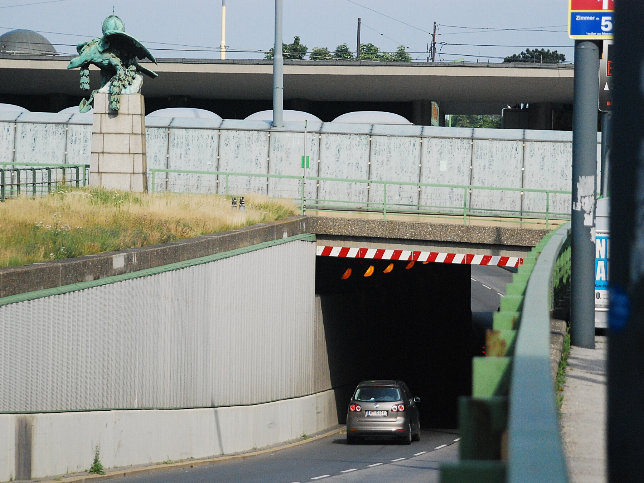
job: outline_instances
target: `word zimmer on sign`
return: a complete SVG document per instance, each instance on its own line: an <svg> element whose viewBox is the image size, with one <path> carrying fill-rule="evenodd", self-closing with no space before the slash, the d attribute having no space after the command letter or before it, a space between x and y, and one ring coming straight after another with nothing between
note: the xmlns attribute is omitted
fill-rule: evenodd
<svg viewBox="0 0 644 483"><path fill-rule="evenodd" d="M570 0L569 7L569 36L574 39L611 39L613 36L613 22L614 0Z"/></svg>

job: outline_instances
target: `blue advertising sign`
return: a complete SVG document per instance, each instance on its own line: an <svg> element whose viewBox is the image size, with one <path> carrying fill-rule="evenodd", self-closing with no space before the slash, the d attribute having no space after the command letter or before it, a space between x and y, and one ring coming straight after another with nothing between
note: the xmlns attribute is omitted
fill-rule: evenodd
<svg viewBox="0 0 644 483"><path fill-rule="evenodd" d="M613 38L613 12L579 12L571 12L570 17L570 30L569 34L571 38Z"/></svg>
<svg viewBox="0 0 644 483"><path fill-rule="evenodd" d="M607 233L597 233L595 239L595 307L598 308L608 307L608 294L609 284L608 280L609 260L609 251L610 235Z"/></svg>

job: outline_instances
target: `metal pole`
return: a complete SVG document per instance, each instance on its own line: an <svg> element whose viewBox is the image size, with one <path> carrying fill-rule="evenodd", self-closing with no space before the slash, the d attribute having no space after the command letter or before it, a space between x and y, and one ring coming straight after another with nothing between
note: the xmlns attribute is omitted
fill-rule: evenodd
<svg viewBox="0 0 644 483"><path fill-rule="evenodd" d="M273 64L273 127L283 127L283 64L282 41L282 22L283 0L275 0L275 38Z"/></svg>
<svg viewBox="0 0 644 483"><path fill-rule="evenodd" d="M305 214L305 192L306 178L307 158L307 130L308 120L304 120L304 140L302 164L303 171L302 184L301 214L303 217Z"/></svg>
<svg viewBox="0 0 644 483"><path fill-rule="evenodd" d="M610 142L611 138L610 132L611 128L611 112L604 112L601 117L602 129L601 160L601 182L598 190L603 197L609 196L609 170L611 150Z"/></svg>
<svg viewBox="0 0 644 483"><path fill-rule="evenodd" d="M641 350L644 345L644 242L644 119L641 114L644 110L644 37L641 33L644 5L641 0L620 0L615 7L615 28L614 41L616 70L614 80L613 124L611 129L612 153L609 176L611 208L610 228L611 238L609 279L610 299L608 348L608 474L610 482L627 482L639 480L644 473L644 462L641 439L644 429L644 357Z"/></svg>
<svg viewBox="0 0 644 483"><path fill-rule="evenodd" d="M361 41L360 37L361 23L361 18L358 18L357 31L357 39L356 56L356 60L360 60L360 50Z"/></svg>
<svg viewBox="0 0 644 483"><path fill-rule="evenodd" d="M571 343L577 347L594 348L594 237L592 233L594 218L596 191L598 99L599 47L594 41L579 41L575 42L573 125L572 201L572 205L571 312Z"/></svg>
<svg viewBox="0 0 644 483"><path fill-rule="evenodd" d="M225 0L222 0L222 10L221 31L220 54L220 60L226 60L226 46L225 42L226 34L226 4Z"/></svg>
<svg viewBox="0 0 644 483"><path fill-rule="evenodd" d="M431 57L431 63L435 62L436 46L436 33L437 23L435 22L434 21L432 38Z"/></svg>

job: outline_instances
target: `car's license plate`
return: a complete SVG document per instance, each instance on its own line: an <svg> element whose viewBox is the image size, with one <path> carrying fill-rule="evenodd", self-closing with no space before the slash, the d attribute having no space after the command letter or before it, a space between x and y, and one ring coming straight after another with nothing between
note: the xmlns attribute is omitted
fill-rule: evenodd
<svg viewBox="0 0 644 483"><path fill-rule="evenodd" d="M368 410L366 411L365 412L365 416L370 417L376 416L380 417L387 416L387 411L385 410Z"/></svg>

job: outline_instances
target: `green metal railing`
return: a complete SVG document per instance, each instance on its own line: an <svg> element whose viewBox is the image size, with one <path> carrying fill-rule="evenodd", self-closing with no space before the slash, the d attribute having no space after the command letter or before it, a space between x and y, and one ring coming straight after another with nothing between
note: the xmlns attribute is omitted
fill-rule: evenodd
<svg viewBox="0 0 644 483"><path fill-rule="evenodd" d="M524 261L506 289L500 308L493 318L493 329L486 334L486 356L473 358L472 395L459 400L460 462L441 465L441 479L444 483L457 482L567 482L568 477L559 428L554 383L551 372L550 357L551 309L559 286L559 297L570 273L569 222L541 240Z"/></svg>
<svg viewBox="0 0 644 483"><path fill-rule="evenodd" d="M37 196L50 193L60 186L65 185L79 187L88 185L89 165L83 164L6 163L0 163L0 201L22 195L31 196Z"/></svg>
<svg viewBox="0 0 644 483"><path fill-rule="evenodd" d="M302 216L308 210L321 211L381 213L384 219L390 214L458 216L463 218L465 223L473 216L491 216L501 219L520 219L518 221L543 220L548 228L552 220L567 220L570 216L569 210L563 212L553 211L551 207L552 197L556 195L571 196L571 191L520 188L409 182L400 181L353 179L326 177L285 175L258 173L161 169L149 169L151 191L170 191L191 192L197 188L188 184L179 185L178 176L204 176L214 178L201 185L198 189L225 195L240 195L240 189L231 186L242 184L247 185L253 179L265 179L265 186L269 186L269 180L279 180L297 182L299 187L290 190L290 194L296 193L300 196L288 196L300 205ZM513 209L473 206L472 195L477 192L504 193L519 194L521 208ZM360 189L365 193L364 199L358 201L347 199L332 199L320 197L320 191L333 183L342 184L349 190ZM420 201L424 193L437 192L441 190L451 190L451 198L463 200L457 205L422 204ZM416 189L419 203L403 203L397 200L401 197L390 195L393 190L399 191L407 189L407 198ZM536 195L542 198L541 209L537 210L524 208L526 195ZM306 192L315 191L316 196L307 196Z"/></svg>

